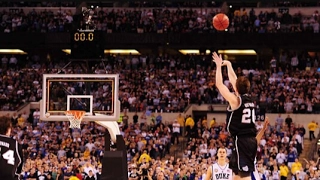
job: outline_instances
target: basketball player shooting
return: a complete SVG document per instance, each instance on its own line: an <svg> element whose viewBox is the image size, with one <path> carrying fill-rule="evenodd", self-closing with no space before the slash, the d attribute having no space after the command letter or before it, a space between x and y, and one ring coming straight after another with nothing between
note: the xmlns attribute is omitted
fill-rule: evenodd
<svg viewBox="0 0 320 180"><path fill-rule="evenodd" d="M230 159L229 166L232 170L234 174L234 179L236 180L240 179L251 180L251 173L256 169L254 164L257 151L257 142L256 138L257 132L255 125L255 106L251 97L248 93L249 93L250 89L250 84L249 80L245 77L239 77L238 79L232 67L231 62L222 59L221 55L219 56L215 51L212 56L216 66L216 86L221 94L229 103L228 111L229 111L229 118L227 124L227 129L234 141L235 147L233 150L232 155ZM235 92L235 93L230 92L227 86L224 85L222 75L222 66L227 66L228 76L230 82Z"/></svg>
<svg viewBox="0 0 320 180"><path fill-rule="evenodd" d="M217 160L218 158L217 162L210 166L209 167L207 171L207 173L205 177L205 180L221 180L219 179L227 180L231 180L233 179L233 175L232 171L229 167L229 165L227 162L227 152L225 148L221 148L221 147L218 149Z"/></svg>
<svg viewBox="0 0 320 180"><path fill-rule="evenodd" d="M0 179L7 180L18 180L22 169L23 164L22 159L23 161L22 154L22 150L18 142L10 137L12 124L11 123L11 119L7 117L3 116L1 117L0 118L0 167Z"/></svg>

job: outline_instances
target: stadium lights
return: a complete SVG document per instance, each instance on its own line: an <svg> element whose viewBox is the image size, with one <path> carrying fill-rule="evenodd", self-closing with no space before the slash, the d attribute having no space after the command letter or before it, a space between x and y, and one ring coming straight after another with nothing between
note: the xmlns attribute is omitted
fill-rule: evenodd
<svg viewBox="0 0 320 180"><path fill-rule="evenodd" d="M218 50L219 55L220 54L235 55L257 55L256 51L251 49L243 50L229 49L227 50Z"/></svg>
<svg viewBox="0 0 320 180"><path fill-rule="evenodd" d="M0 54L27 54L27 53L20 49L0 49Z"/></svg>
<svg viewBox="0 0 320 180"><path fill-rule="evenodd" d="M61 50L67 54L71 54L71 49L63 49Z"/></svg>
<svg viewBox="0 0 320 180"><path fill-rule="evenodd" d="M133 49L111 49L107 50L104 50L104 53L107 54L114 54L127 55L131 54L132 55L140 55L140 54L137 50Z"/></svg>
<svg viewBox="0 0 320 180"><path fill-rule="evenodd" d="M200 55L200 53L201 55L200 50L192 49L181 49L178 51L184 55L191 54L196 55ZM211 51L210 50L206 50L205 52L207 55L210 54Z"/></svg>
<svg viewBox="0 0 320 180"><path fill-rule="evenodd" d="M140 55L140 54L137 50L133 49L108 49L103 51L105 52L103 53L108 54L113 54L128 55ZM67 54L71 54L71 50L69 49L63 49L61 50Z"/></svg>

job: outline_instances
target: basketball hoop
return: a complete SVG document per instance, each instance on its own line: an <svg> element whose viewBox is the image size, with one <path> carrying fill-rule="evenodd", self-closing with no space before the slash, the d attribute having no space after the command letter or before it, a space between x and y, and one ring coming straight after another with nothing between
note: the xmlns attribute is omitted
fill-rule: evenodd
<svg viewBox="0 0 320 180"><path fill-rule="evenodd" d="M85 115L86 112L85 111L75 110L67 110L69 111L65 111L65 115L66 115L70 122L70 126L69 127L73 129L76 128L81 129L80 125L84 115Z"/></svg>

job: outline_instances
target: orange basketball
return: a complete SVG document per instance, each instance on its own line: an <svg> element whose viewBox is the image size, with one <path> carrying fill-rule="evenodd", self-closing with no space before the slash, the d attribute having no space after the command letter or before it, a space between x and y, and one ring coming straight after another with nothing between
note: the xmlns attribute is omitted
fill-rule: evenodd
<svg viewBox="0 0 320 180"><path fill-rule="evenodd" d="M220 13L216 15L213 18L213 22L212 22L215 29L219 31L223 31L228 28L229 24L229 20L228 16L224 15L226 14Z"/></svg>

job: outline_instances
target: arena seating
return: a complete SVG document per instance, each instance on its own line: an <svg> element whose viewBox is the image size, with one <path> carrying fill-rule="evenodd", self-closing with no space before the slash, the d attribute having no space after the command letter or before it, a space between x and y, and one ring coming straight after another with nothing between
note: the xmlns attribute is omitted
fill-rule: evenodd
<svg viewBox="0 0 320 180"><path fill-rule="evenodd" d="M189 103L224 103L223 99L214 87L214 69L205 69L201 67L211 66L211 59L201 62L202 57L195 56L188 59L194 59L186 63L181 59L169 56L144 59L146 56L132 57L125 63L121 64L115 59L114 64L107 64L106 68L111 73L120 73L120 80L125 84L132 82L133 78L142 82L137 88L133 87L120 88L120 98L122 102L122 108L131 111L143 111L147 108L154 111L159 108L166 112L176 112L183 111L185 106ZM28 177L41 176L49 174L56 177L59 170L51 167L60 167L66 177L71 175L68 169L72 168L74 172L82 172L83 176L91 169L99 176L100 160L103 154L103 139L98 133L103 132L100 127L92 123L83 126L81 131L68 132L68 123L49 123L41 122L33 127L33 114L20 114L13 117L13 121L16 125L14 131L15 137L23 144L26 160L23 176ZM126 140L128 147L128 160L130 164L130 172L137 167L144 168L140 165L145 161L140 156L144 149L148 149L148 155L142 155L149 158L150 176L157 172L157 166L160 166L163 173L167 178L186 176L195 179L203 176L206 168L206 164L214 161L216 148L223 145L228 148L228 153L233 146L231 140L224 130L224 124L215 124L211 127L206 127L206 123L199 122L187 136L189 141L182 159L175 159L167 160L172 145L171 138L171 124L162 124L142 126L138 123L126 125L122 128L122 133ZM288 52L282 55L287 57L285 63L269 69L237 69L237 75L245 75L250 78L253 88L252 94L260 105L267 104L272 104L266 107L268 111L282 113L286 112L309 113L314 113L316 109L311 103L317 104L318 100L317 85L318 73L314 67L317 62L313 59L310 70L305 70L307 65L301 64L297 67L291 63L291 58L296 56ZM55 73L65 65L60 63L47 65L35 62L27 65L19 63L15 66L9 62L1 65L2 89L2 97L6 99L2 105L2 110L8 109L13 110L19 106L21 102L31 102L41 100L41 76L43 72ZM271 157L275 158L279 154L294 148L297 156L302 152L301 144L294 132L302 132L296 124L289 131L284 124L279 127L270 126L261 144L259 157L270 171L272 166L268 161ZM172 173L176 163L185 171L179 174ZM98 63L95 67L95 73L101 73L104 68ZM73 65L63 70L70 73L75 72ZM275 143L279 140L285 139L288 135L290 141ZM145 96L143 89L150 91L149 96ZM147 69L146 73L137 73L143 68ZM151 89L148 84L155 84L156 89ZM183 164L191 164L195 165L183 168ZM203 169L197 173L193 173L195 169ZM302 53L298 58L307 58ZM204 136L205 129L210 133ZM168 63L156 63L163 60ZM139 61L132 61L136 57ZM262 149L268 149L267 153ZM276 153L271 149L277 149ZM225 84L229 84L226 79ZM134 89L138 89L135 93Z"/></svg>
<svg viewBox="0 0 320 180"><path fill-rule="evenodd" d="M162 8L147 8L143 9L125 8L120 9L106 8L102 10L96 10L93 18L96 30L111 33L194 33L215 33L216 31L212 26L212 17L216 14L220 12L219 8L198 9ZM230 25L228 29L230 33L297 33L305 32L314 33L319 33L319 20L317 10L303 14L299 11L293 14L285 13L277 13L273 10L262 12L257 12L253 9L247 9L231 11L228 14L230 21ZM3 9L0 13L1 18L0 21L0 32L12 33L13 32L69 32L73 26L74 20L76 21L77 17L73 16L75 12L70 9L66 10L57 8L40 11L30 10L26 11L22 8L17 7L13 9Z"/></svg>
<svg viewBox="0 0 320 180"><path fill-rule="evenodd" d="M93 65L94 73L105 73L105 67L109 73L119 73L121 81L119 96L122 103L120 108L139 113L138 123L122 124L121 133L125 139L128 150L129 177L151 176L154 180L163 175L170 180L182 178L192 180L203 179L209 164L214 163L218 146L226 147L229 157L234 144L225 129L225 124L214 123L208 127L206 123L199 122L191 127L187 127L189 133L180 135L181 143L187 143L181 158L170 156L170 150L175 143L172 139L172 124L146 122L145 126L140 123L147 109L153 112L183 112L189 104L225 104L224 100L215 87L215 71L210 56L191 56L149 55L144 54L139 56L117 56L104 67L100 64ZM23 147L25 164L21 175L22 179L51 177L55 179L75 178L84 179L92 172L94 177L99 180L101 173L101 160L104 150L103 128L95 123L84 123L81 130L70 130L67 122L41 122L33 124L35 114L15 114L11 117L14 125L13 136ZM260 108L273 113L320 113L319 78L318 66L319 57L311 56L306 52L295 52L287 50L276 57L276 65L251 67L239 67L236 71L237 75L245 75L250 79L252 86L252 94ZM196 11L181 11L177 9L173 11L163 10L149 11L100 11L95 21L98 30L110 33L164 33L168 32L187 33L216 33L211 24L211 19L216 11L200 14ZM63 69L65 62L44 63L36 61L26 63L17 57L7 55L1 60L0 83L0 110L17 110L22 104L39 101L42 97L42 73L55 73L62 71L72 73L76 71L73 65ZM283 122L275 125L271 124L259 145L257 164L263 164L259 171L261 175L272 176L274 165L279 166L283 164L289 167L290 172L282 176L293 175L303 179L307 176L311 178L319 178L319 173L313 169L318 165L310 160L304 169L295 169L300 162L293 162L303 151L303 139L305 130L294 122L289 129ZM230 14L230 33L319 33L318 15L310 14L302 16L298 14L276 17L271 11L267 14L249 11L245 14ZM70 11L60 12L52 12L48 10L40 13L32 12L0 12L0 30L7 33L30 32L67 32L72 27L73 15ZM0 4L3 7L13 6L18 7L35 6L34 4L13 4L9 2ZM36 6L53 7L60 7L61 3L41 3ZM183 5L198 7L204 5L195 3ZM285 6L299 6L299 3L290 3ZM226 85L231 88L228 79L224 77ZM261 128L261 123L257 121L257 129ZM133 3L129 6L140 6L142 5ZM61 4L72 7L74 4ZM211 7L218 6L211 3ZM154 5L145 4L146 7ZM147 174L141 174L146 170Z"/></svg>

